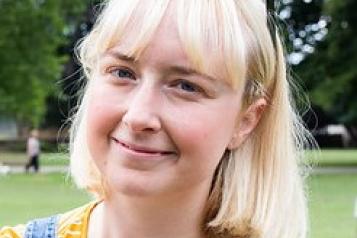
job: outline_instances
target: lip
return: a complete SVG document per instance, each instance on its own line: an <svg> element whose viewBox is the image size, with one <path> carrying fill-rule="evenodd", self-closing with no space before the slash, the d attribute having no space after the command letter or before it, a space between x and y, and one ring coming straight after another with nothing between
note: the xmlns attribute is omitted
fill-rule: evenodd
<svg viewBox="0 0 357 238"><path fill-rule="evenodd" d="M111 138L115 143L119 145L126 151L132 154L149 157L162 156L172 155L177 154L173 151L170 151L157 149L140 145L135 144L120 140L114 137L111 137Z"/></svg>

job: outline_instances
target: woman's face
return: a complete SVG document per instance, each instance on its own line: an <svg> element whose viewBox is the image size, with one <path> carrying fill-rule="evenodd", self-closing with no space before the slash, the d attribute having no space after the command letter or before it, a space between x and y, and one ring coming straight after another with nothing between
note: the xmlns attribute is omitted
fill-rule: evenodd
<svg viewBox="0 0 357 238"><path fill-rule="evenodd" d="M241 93L234 90L223 80L216 79L222 76L219 70L214 70L211 75L204 75L194 70L183 49L172 16L166 15L150 43L138 59L134 60L123 53L123 47L131 42L130 36L109 50L99 59L98 68L93 77L89 87L90 98L87 115L88 122L87 137L91 155L108 184L111 193L116 192L137 196L181 193L199 191L207 193L215 170L233 136L241 103L240 104Z"/></svg>

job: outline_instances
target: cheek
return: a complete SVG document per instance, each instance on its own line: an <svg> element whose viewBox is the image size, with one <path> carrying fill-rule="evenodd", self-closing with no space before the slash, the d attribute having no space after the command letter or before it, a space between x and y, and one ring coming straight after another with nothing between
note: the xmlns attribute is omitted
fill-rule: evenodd
<svg viewBox="0 0 357 238"><path fill-rule="evenodd" d="M108 144L111 132L114 130L120 121L121 117L121 113L119 108L116 103L118 99L110 95L114 95L104 88L98 89L90 91L90 96L88 101L87 114L87 138L90 152L92 153L93 158L97 158L102 155L107 151Z"/></svg>
<svg viewBox="0 0 357 238"><path fill-rule="evenodd" d="M200 110L196 109L188 112L186 111L179 116L172 117L175 123L171 123L176 126L176 133L172 133L173 140L176 142L179 149L183 156L186 156L195 162L199 164L198 166L202 167L202 160L208 166L215 167L220 160L231 138L235 124L236 114L233 112L238 110L227 110L226 108L216 107L205 107Z"/></svg>
<svg viewBox="0 0 357 238"><path fill-rule="evenodd" d="M98 135L108 134L118 122L118 115L115 111L115 105L109 103L105 103L101 100L99 100L91 99L89 103L88 110L88 125L87 123L88 128L87 128L89 133L91 132Z"/></svg>

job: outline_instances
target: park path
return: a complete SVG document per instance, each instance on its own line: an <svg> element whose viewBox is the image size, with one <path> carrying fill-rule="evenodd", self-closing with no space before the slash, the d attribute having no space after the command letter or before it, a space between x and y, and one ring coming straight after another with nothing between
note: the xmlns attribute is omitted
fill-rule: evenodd
<svg viewBox="0 0 357 238"><path fill-rule="evenodd" d="M324 174L357 174L357 166L352 166L354 167L316 167L311 170L311 174L315 175ZM65 173L69 170L67 166L41 166L40 169L40 173L46 174L48 173L52 173L56 172ZM10 173L16 173L14 174L20 173L24 173L24 167L22 166L11 166L10 169Z"/></svg>
<svg viewBox="0 0 357 238"><path fill-rule="evenodd" d="M39 172L45 174L52 173L56 173L61 172L59 173L64 173L68 172L68 167L66 166L41 166ZM10 169L9 173L14 174L25 173L25 170L24 166L11 166ZM31 173L34 171L32 170L28 171Z"/></svg>

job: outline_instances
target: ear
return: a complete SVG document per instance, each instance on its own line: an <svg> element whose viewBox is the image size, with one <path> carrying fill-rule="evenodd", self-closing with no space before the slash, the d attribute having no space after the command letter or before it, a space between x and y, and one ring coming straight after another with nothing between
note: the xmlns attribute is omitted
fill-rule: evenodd
<svg viewBox="0 0 357 238"><path fill-rule="evenodd" d="M256 127L259 122L262 115L267 105L267 102L265 98L259 98L259 99L255 101L243 112L239 118L237 125L233 134L230 142L228 145L228 149L230 150L238 148L247 138Z"/></svg>

